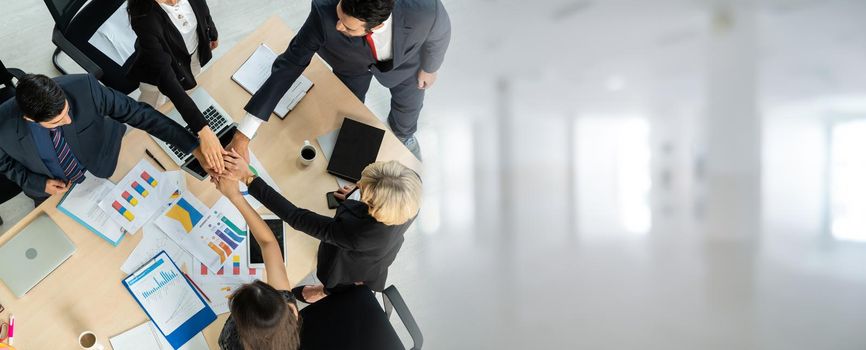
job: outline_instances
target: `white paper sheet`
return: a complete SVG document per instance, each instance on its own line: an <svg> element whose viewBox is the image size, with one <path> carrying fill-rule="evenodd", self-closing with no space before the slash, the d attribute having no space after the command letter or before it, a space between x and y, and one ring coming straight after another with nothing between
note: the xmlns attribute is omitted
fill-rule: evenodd
<svg viewBox="0 0 866 350"><path fill-rule="evenodd" d="M111 218L128 232L135 233L163 210L165 205L171 201L174 194L179 190L178 184L172 176L167 177L163 172L157 170L147 161L143 159L122 179L108 195L103 198L99 205Z"/></svg>
<svg viewBox="0 0 866 350"><path fill-rule="evenodd" d="M114 350L173 350L173 348L154 326L152 322L148 321L125 332L110 338L109 341ZM181 350L209 350L205 339L203 335L200 333L178 349Z"/></svg>
<svg viewBox="0 0 866 350"><path fill-rule="evenodd" d="M210 269L206 265L196 261L191 276L196 283L214 283L218 282L223 283L247 283L262 278L263 273L263 269L251 269L248 264L247 249L247 245L250 239L244 239L239 245L228 257L222 266L217 269ZM221 213L232 222L236 224L239 229L247 231L247 226L241 214L227 198L221 197L211 208L212 211Z"/></svg>
<svg viewBox="0 0 866 350"><path fill-rule="evenodd" d="M85 180L81 183L74 186L71 190L58 205L58 209L65 213L92 231L93 231L114 245L117 245L126 232L118 223L114 222L108 214L98 205L99 201L107 196L109 192L111 192L115 185L109 181L87 173Z"/></svg>
<svg viewBox="0 0 866 350"><path fill-rule="evenodd" d="M139 243L121 267L121 270L127 274L132 273L163 250L173 259L180 269L188 274L192 273L194 269L194 264L192 256L171 239L160 229L152 223L144 226L142 230L143 236Z"/></svg>
<svg viewBox="0 0 866 350"><path fill-rule="evenodd" d="M326 159L330 160L339 134L340 128L337 129L319 136L317 138L320 147L323 155Z"/></svg>
<svg viewBox="0 0 866 350"><path fill-rule="evenodd" d="M230 311L228 302L230 296L244 283L238 282L208 282L206 283L200 283L199 285L210 300L209 304L210 306L216 314L224 314Z"/></svg>
<svg viewBox="0 0 866 350"><path fill-rule="evenodd" d="M281 189L270 175L264 166L252 152L250 152L250 166L255 169L255 173L265 181L269 185L277 191L282 193ZM258 209L262 207L263 205L248 193L248 187L242 183L239 186L241 192L253 208ZM229 206L233 207L229 202Z"/></svg>
<svg viewBox="0 0 866 350"><path fill-rule="evenodd" d="M261 44L240 68L232 75L232 79L247 91L252 94L259 90L271 74L273 64L277 57L277 54L265 44ZM283 118L297 105L307 92L313 85L312 81L302 75L300 75L276 106L274 112Z"/></svg>
<svg viewBox="0 0 866 350"><path fill-rule="evenodd" d="M123 2L119 8L100 26L88 41L92 45L120 66L123 66L127 59L132 55L135 50L134 46L137 37L131 27L127 10L127 2Z"/></svg>

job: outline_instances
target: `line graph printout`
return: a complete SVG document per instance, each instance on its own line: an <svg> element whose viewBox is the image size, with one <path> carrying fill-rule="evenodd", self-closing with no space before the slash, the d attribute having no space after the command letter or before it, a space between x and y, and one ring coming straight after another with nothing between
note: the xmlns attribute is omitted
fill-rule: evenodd
<svg viewBox="0 0 866 350"><path fill-rule="evenodd" d="M152 320L166 334L172 333L182 325L202 310L207 307L196 294L181 273L163 252L135 273L126 278L125 282L131 292L147 312Z"/></svg>

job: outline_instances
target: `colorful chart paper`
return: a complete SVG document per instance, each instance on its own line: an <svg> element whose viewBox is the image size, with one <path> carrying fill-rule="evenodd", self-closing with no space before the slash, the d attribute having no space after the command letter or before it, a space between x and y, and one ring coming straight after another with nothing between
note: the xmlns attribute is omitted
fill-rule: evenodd
<svg viewBox="0 0 866 350"><path fill-rule="evenodd" d="M121 204L117 201L114 201L112 205L113 209L114 209L126 219L131 222L134 220L135 216Z"/></svg>
<svg viewBox="0 0 866 350"><path fill-rule="evenodd" d="M220 212L216 210L209 209L190 193L184 192L176 201L169 205L162 215L158 216L155 221L156 225L162 230L173 240L209 268L216 270L225 264L235 250L241 247L246 237L246 232Z"/></svg>
<svg viewBox="0 0 866 350"><path fill-rule="evenodd" d="M137 199L131 195L128 191L124 191L121 195L123 199L124 199L130 204L135 207L138 203L138 199Z"/></svg>
<svg viewBox="0 0 866 350"><path fill-rule="evenodd" d="M146 171L143 170L140 175L141 179L143 180L152 187L157 187L158 181L153 177Z"/></svg>
<svg viewBox="0 0 866 350"><path fill-rule="evenodd" d="M169 218L176 220L183 228L184 232L188 233L192 232L193 228L201 221L203 214L186 200L184 198L180 198L168 210L165 215Z"/></svg>
<svg viewBox="0 0 866 350"><path fill-rule="evenodd" d="M143 197L147 197L149 194L148 190L137 181L132 181L131 186L137 193Z"/></svg>
<svg viewBox="0 0 866 350"><path fill-rule="evenodd" d="M154 169L147 160L142 160L120 180L111 192L99 202L99 207L108 214L118 224L128 232L134 233L165 209L165 205L171 201L172 196L178 188L179 184L177 181L166 181L166 174Z"/></svg>

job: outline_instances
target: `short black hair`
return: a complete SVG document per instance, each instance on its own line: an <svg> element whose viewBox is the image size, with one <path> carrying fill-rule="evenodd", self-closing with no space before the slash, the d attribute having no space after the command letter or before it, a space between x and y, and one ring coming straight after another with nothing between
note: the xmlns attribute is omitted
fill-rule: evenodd
<svg viewBox="0 0 866 350"><path fill-rule="evenodd" d="M52 79L40 74L27 74L19 80L16 89L16 102L25 115L37 122L42 122L49 121L55 118L62 112L65 107L66 101L66 95L59 85Z"/></svg>
<svg viewBox="0 0 866 350"><path fill-rule="evenodd" d="M341 0L341 8L343 12L350 16L365 22L365 29L369 30L383 23L390 16L394 6L394 0Z"/></svg>

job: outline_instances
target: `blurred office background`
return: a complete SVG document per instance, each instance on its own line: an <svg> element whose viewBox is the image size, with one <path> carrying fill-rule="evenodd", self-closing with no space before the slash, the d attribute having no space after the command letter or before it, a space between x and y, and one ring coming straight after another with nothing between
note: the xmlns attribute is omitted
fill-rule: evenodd
<svg viewBox="0 0 866 350"><path fill-rule="evenodd" d="M397 284L421 325L428 349L866 349L866 124L866 2L858 0L651 0L443 0L453 20L453 40L437 84L428 92L418 137L424 154L426 195L424 207L391 271L390 283ZM50 61L52 19L41 0L0 1L0 56L9 66L56 76ZM297 30L309 11L309 0L208 0L222 36L217 57L275 13ZM388 91L374 85L366 102L383 120L389 108ZM0 207L0 215L11 222L31 208L28 198L20 197Z"/></svg>

